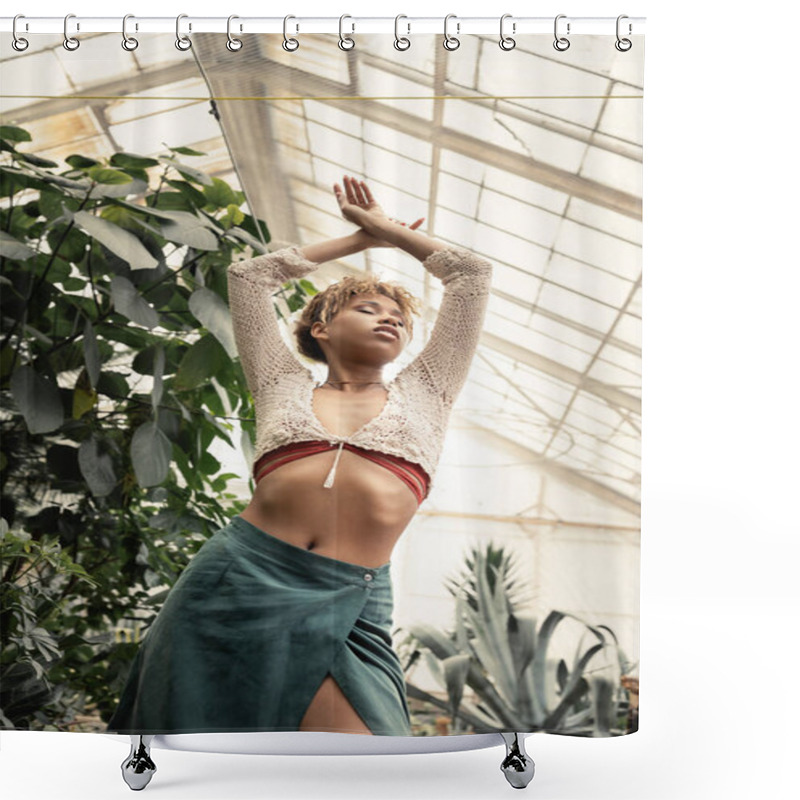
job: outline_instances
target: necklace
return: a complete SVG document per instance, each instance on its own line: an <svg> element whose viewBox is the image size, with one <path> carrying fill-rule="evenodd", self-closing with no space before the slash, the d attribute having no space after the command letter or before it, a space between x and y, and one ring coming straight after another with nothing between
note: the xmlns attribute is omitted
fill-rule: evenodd
<svg viewBox="0 0 800 800"><path fill-rule="evenodd" d="M374 384L379 384L387 388L382 381L372 382L366 382L344 381L335 381L327 380L322 384L320 386L326 383L335 384L333 383L340 384L369 385Z"/></svg>

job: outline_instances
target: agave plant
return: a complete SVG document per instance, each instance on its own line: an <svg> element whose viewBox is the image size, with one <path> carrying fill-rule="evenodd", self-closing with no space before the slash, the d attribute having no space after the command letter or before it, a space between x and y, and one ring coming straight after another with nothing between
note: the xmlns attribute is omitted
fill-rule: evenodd
<svg viewBox="0 0 800 800"><path fill-rule="evenodd" d="M515 610L508 596L508 571L511 559L498 558L489 544L488 555L494 553L495 564L489 566L486 554L475 550L470 561L473 578L456 593L454 631L444 633L423 622L409 626L407 643L415 643L406 671L421 655L449 697L446 703L406 680L408 696L425 701L450 712L455 732L471 729L475 733L502 731L547 731L590 736L605 736L623 733L618 721L625 712L625 690L620 684L620 673L628 672L631 666L620 649L613 631L605 625L592 625L567 612L551 610L540 627L536 618ZM570 667L564 659L550 654L552 640L560 623L569 617L585 627ZM614 659L592 669L592 662L610 648ZM473 703L463 696L466 686L473 690L479 700ZM584 638L590 635L594 641L585 647Z"/></svg>

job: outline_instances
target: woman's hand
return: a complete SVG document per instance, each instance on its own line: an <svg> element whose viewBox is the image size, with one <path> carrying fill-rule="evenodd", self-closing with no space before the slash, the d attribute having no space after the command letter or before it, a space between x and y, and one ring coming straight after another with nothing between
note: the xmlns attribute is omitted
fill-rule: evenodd
<svg viewBox="0 0 800 800"><path fill-rule="evenodd" d="M343 179L345 187L344 192L338 184L334 184L334 191L341 211L344 218L363 229L356 234L365 241L365 247L392 247L391 243L382 240L375 233L378 222L386 223L387 221L402 225L406 224L388 217L380 206L375 200L365 181L358 181L345 175ZM420 218L410 225L409 229L417 229L425 219Z"/></svg>
<svg viewBox="0 0 800 800"><path fill-rule="evenodd" d="M360 227L367 229L378 220L385 221L387 217L380 205L375 201L369 189L364 181L358 182L346 174L343 178L344 192L337 182L334 186L334 192L342 214L344 218Z"/></svg>

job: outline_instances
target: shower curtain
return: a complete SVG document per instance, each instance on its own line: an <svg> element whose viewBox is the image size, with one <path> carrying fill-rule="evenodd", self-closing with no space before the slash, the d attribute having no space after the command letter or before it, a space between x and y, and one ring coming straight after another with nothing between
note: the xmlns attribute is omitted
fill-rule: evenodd
<svg viewBox="0 0 800 800"><path fill-rule="evenodd" d="M641 375L643 36L621 49L612 34L575 36L555 48L553 35L519 36L503 49L496 35L468 35L443 48L441 35L414 35L405 49L389 34L358 33L338 47L336 34L300 34L286 46L281 34L248 34L229 49L222 34L195 34L179 49L172 34L140 34L137 48L121 47L120 34L83 35L71 51L57 35L33 37L24 52L2 39L0 254L2 258L2 652L0 656L0 726L5 729L106 732L123 702L185 707L195 702L169 665L216 665L218 676L242 659L308 700L322 675L342 661L343 693L380 734L434 736L512 731L610 738L638 730ZM327 365L299 352L294 326L314 296L347 277L373 276L402 286L419 302L413 338L383 374L393 380L434 337L452 362L464 363L463 383L447 410L431 487L393 546L387 567L314 554L241 520L255 490L259 407L273 426L282 409L254 390L229 282L234 265L264 275L278 263L278 272L248 284L262 324L275 327L295 363L322 384ZM388 218L435 239L448 253L426 264L397 244L364 248L303 271L285 254L362 230L342 213L333 187L349 176L366 183ZM298 730L299 704L278 719L275 683L222 681L194 688L209 709L203 730ZM224 709L248 701L264 710L237 728ZM174 645L187 628L176 604L195 615L187 652ZM159 732L200 730L155 716L147 724ZM335 480L359 484L353 456ZM277 563L296 567L297 583L279 582ZM492 267L484 295L475 264ZM408 489L386 470L394 498ZM317 567L328 582L303 584Z"/></svg>

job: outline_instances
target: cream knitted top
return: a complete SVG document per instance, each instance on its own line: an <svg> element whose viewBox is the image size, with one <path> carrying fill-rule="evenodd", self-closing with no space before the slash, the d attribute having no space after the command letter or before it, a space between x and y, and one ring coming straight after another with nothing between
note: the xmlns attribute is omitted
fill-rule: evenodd
<svg viewBox="0 0 800 800"><path fill-rule="evenodd" d="M387 400L381 411L349 437L339 436L325 429L312 410L315 376L283 341L270 295L290 279L300 279L317 268L319 263L307 260L296 245L229 265L227 272L229 297L234 334L246 381L253 397L256 417L256 446L253 467L261 456L279 446L309 440L326 440L340 451L324 485L331 486L343 443L398 456L421 465L432 481L443 445L450 410L466 379L483 324L489 295L492 271L492 263L455 244L431 254L421 264L442 282L444 290L440 308L428 342L419 354L389 383Z"/></svg>

